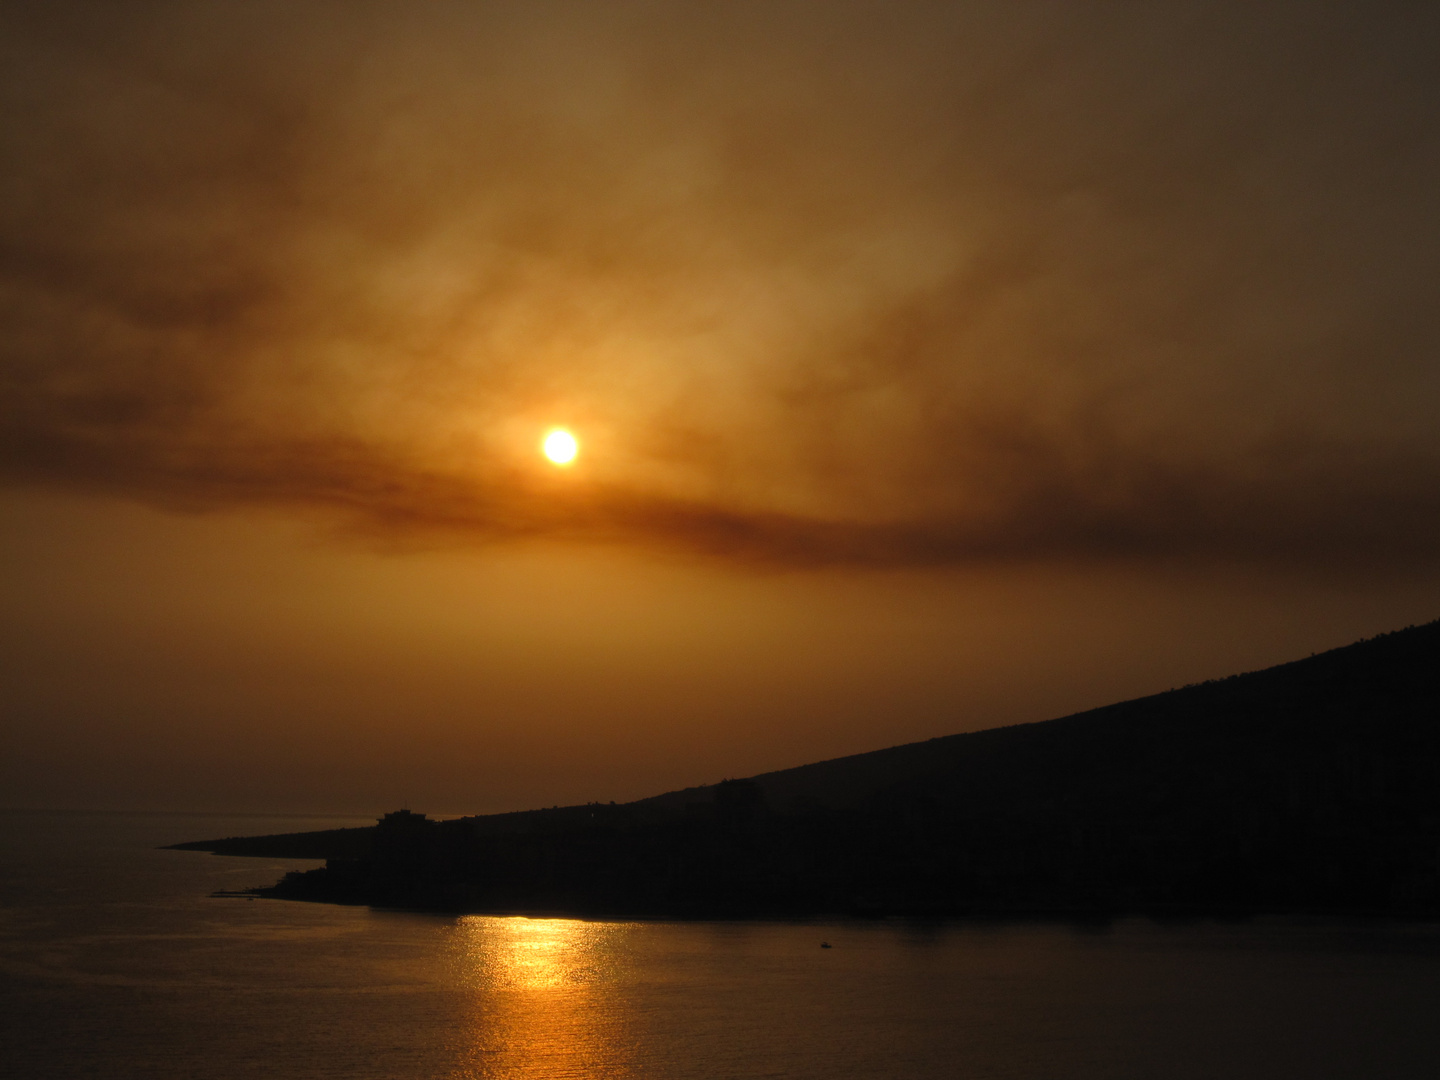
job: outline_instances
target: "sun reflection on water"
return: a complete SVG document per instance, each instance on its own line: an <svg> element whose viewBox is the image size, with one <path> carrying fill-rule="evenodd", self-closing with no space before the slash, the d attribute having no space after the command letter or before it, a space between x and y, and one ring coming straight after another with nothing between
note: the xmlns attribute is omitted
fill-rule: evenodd
<svg viewBox="0 0 1440 1080"><path fill-rule="evenodd" d="M565 919L502 918L473 916L457 920L450 955L454 981L473 991L473 1004L455 1079L544 1077L625 1077L634 1072L634 1048L627 1021L628 1002L623 989L629 925L617 923L597 923Z"/></svg>

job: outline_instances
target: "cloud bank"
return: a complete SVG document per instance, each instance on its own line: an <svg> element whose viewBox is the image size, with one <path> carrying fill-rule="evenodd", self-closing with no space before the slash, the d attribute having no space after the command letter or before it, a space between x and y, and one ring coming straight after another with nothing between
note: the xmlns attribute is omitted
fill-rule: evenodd
<svg viewBox="0 0 1440 1080"><path fill-rule="evenodd" d="M776 564L939 565L991 558L1190 557L1345 565L1433 562L1440 553L1440 320L1432 293L1440 274L1440 17L1430 5L1161 3L1144 5L974 4L0 4L0 467L7 482L110 492L178 507L283 506L334 511L353 529L404 543L549 537L622 543ZM576 469L557 475L535 453L540 431L570 424L586 448Z"/></svg>

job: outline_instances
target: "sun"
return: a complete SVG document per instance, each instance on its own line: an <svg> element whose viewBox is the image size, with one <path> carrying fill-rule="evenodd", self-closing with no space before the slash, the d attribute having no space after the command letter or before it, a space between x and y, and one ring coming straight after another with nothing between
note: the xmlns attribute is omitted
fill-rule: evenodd
<svg viewBox="0 0 1440 1080"><path fill-rule="evenodd" d="M579 448L578 441L572 433L562 428L554 428L547 432L542 443L542 452L547 459L557 466L565 467L573 464L578 454Z"/></svg>

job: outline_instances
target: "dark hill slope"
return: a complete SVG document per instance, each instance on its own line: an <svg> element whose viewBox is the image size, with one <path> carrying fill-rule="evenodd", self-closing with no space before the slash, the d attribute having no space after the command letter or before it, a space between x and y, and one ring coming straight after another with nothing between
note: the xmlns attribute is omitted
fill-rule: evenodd
<svg viewBox="0 0 1440 1080"><path fill-rule="evenodd" d="M336 851L331 869L286 879L276 894L476 910L531 909L662 914L1066 912L1360 911L1429 915L1440 911L1440 625L1434 622L1281 666L1040 723L947 737L614 806L573 807L414 825L373 834L374 852ZM188 845L238 853L281 854L252 840Z"/></svg>
<svg viewBox="0 0 1440 1080"><path fill-rule="evenodd" d="M775 809L816 804L834 808L859 805L885 792L903 789L956 794L959 787L1009 788L1049 800L1095 788L1118 794L1155 786L1145 779L1234 787L1248 777L1313 773L1316 757L1337 758L1336 778L1356 772L1353 750L1374 758L1380 784L1397 750L1430 745L1440 731L1440 621L1371 639L1298 661L1043 722L949 736L760 775L752 778ZM675 806L714 799L714 785L662 794L634 805Z"/></svg>

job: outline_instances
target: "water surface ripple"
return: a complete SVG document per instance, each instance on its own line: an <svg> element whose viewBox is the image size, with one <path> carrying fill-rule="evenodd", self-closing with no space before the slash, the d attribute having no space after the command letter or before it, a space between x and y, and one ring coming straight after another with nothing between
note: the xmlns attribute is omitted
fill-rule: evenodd
<svg viewBox="0 0 1440 1080"><path fill-rule="evenodd" d="M1264 922L1163 926L1136 920L1099 928L1012 924L649 922L430 916L283 902L210 898L211 891L268 883L298 864L154 850L157 845L203 836L291 831L354 823L325 820L4 813L0 821L0 1074L19 1078L384 1078L661 1078L681 1080L752 1077L1032 1080L1440 1077L1440 930L1429 925Z"/></svg>

